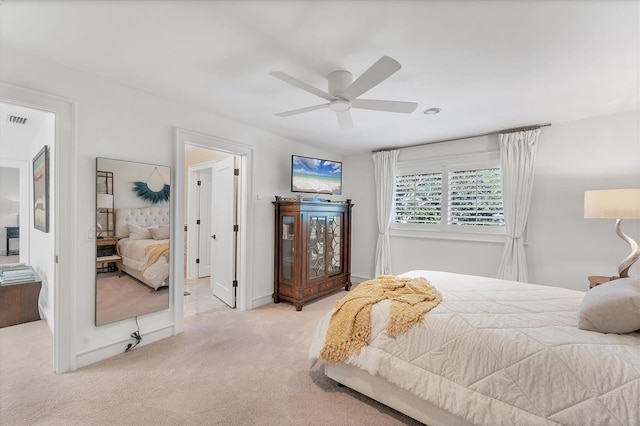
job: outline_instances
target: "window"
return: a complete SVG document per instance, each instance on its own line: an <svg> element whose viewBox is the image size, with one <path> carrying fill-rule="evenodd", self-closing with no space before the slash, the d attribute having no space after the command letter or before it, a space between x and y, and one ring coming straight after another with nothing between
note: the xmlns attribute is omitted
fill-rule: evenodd
<svg viewBox="0 0 640 426"><path fill-rule="evenodd" d="M482 169L454 171L448 172L448 197L447 201L448 207L448 225L463 226L478 226L482 227L491 226L504 227L504 218L502 202L501 177L499 168Z"/></svg>
<svg viewBox="0 0 640 426"><path fill-rule="evenodd" d="M415 161L399 164L395 182L395 204L392 228L396 230L429 231L444 233L504 233L505 228L502 201L502 191L500 167L497 152L480 157L462 156L425 161Z"/></svg>
<svg viewBox="0 0 640 426"><path fill-rule="evenodd" d="M401 175L396 176L395 213L394 223L429 224L440 224L441 220L442 173L432 173L430 174L423 174Z"/></svg>

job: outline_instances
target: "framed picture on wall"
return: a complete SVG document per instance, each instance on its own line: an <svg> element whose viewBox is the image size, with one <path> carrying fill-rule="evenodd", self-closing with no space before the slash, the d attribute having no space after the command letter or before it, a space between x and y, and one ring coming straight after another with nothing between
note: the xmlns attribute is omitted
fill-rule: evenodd
<svg viewBox="0 0 640 426"><path fill-rule="evenodd" d="M34 228L44 232L48 234L49 228L49 151L46 144L33 159L33 177L34 211Z"/></svg>

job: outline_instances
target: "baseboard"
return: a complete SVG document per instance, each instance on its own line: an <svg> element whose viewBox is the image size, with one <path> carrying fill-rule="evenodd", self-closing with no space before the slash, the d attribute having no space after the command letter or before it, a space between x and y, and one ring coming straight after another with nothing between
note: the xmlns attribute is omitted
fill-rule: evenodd
<svg viewBox="0 0 640 426"><path fill-rule="evenodd" d="M76 353L75 365L77 369L111 357L123 353L128 343L132 343L136 342L133 338L127 337L101 346ZM142 334L142 340L139 346L144 346L174 335L174 324L170 324L154 330L146 332Z"/></svg>
<svg viewBox="0 0 640 426"><path fill-rule="evenodd" d="M250 309L254 309L255 308L273 303L273 298L271 294L255 299L251 300L251 305Z"/></svg>
<svg viewBox="0 0 640 426"><path fill-rule="evenodd" d="M44 306L42 305L40 297L38 299L38 307L39 315L41 320L45 321L45 322L52 333L53 334L54 333L53 324L47 317L46 312L47 312Z"/></svg>
<svg viewBox="0 0 640 426"><path fill-rule="evenodd" d="M373 278L361 276L353 274L351 274L351 279L352 283L360 283L369 280L370 280Z"/></svg>

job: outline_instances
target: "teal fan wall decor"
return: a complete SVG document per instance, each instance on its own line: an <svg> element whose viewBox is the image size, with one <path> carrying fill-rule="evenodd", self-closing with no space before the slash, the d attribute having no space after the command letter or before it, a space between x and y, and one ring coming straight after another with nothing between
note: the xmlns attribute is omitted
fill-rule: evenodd
<svg viewBox="0 0 640 426"><path fill-rule="evenodd" d="M170 196L170 186L164 180L158 171L157 166L149 177L146 182L136 181L133 189L137 196L144 200L149 201L153 204L169 200ZM162 189L158 191L155 191L149 188L148 183L147 183L154 173L158 173L164 184Z"/></svg>

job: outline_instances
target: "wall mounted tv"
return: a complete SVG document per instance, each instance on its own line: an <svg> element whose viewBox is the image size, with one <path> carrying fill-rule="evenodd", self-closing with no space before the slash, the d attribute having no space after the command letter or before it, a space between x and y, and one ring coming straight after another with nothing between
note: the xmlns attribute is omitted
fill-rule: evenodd
<svg viewBox="0 0 640 426"><path fill-rule="evenodd" d="M339 195L341 194L342 180L342 162L332 161L315 158L292 155L291 176L291 192L297 192Z"/></svg>

